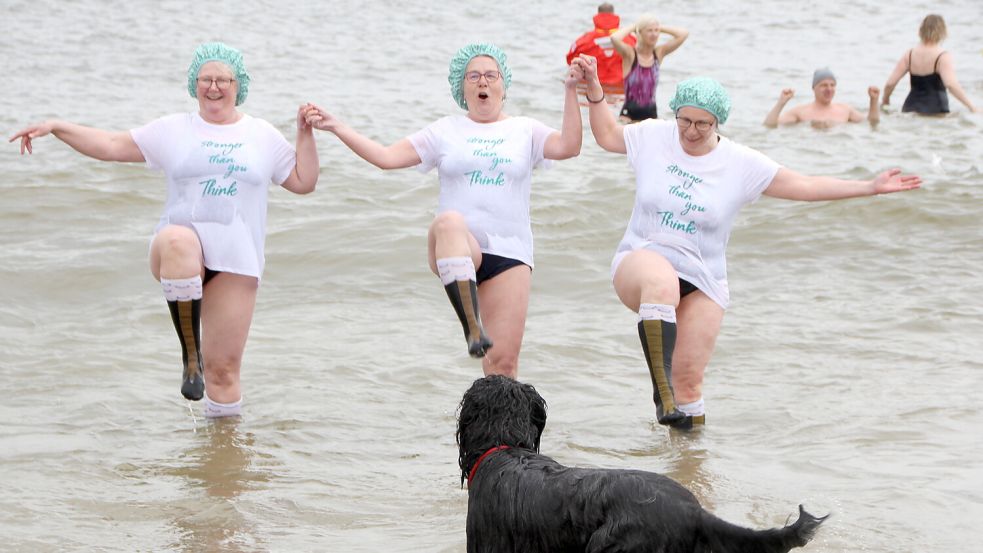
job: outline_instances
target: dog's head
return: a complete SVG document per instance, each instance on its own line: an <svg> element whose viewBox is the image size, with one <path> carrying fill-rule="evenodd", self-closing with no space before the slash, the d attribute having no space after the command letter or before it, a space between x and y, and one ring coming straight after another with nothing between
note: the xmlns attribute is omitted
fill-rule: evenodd
<svg viewBox="0 0 983 553"><path fill-rule="evenodd" d="M465 394L458 409L458 424L456 438L459 449L459 463L462 473L462 486L473 465L484 452L494 447L502 445L539 451L541 437L547 418L545 401L532 385L521 383L502 375L492 375L476 380Z"/></svg>

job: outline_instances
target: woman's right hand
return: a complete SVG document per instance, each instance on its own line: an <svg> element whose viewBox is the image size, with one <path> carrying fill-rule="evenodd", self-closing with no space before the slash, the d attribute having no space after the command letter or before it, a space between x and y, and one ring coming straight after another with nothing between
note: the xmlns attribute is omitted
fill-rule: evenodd
<svg viewBox="0 0 983 553"><path fill-rule="evenodd" d="M22 156L26 150L29 154L33 154L32 144L32 140L50 134L53 130L53 122L47 121L31 125L14 134L7 142L12 142L20 137L20 152Z"/></svg>

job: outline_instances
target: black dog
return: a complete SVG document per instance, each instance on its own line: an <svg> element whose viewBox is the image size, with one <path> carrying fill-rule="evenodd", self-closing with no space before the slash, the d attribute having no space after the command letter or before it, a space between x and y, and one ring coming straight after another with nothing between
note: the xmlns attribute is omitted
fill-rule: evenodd
<svg viewBox="0 0 983 553"><path fill-rule="evenodd" d="M736 526L718 518L703 509L693 494L670 478L655 473L635 470L569 468L538 452L546 418L546 403L533 386L495 375L476 380L460 403L457 434L462 482L468 481L467 549L468 553L541 552L629 553L634 552L672 553L785 552L806 544L826 517L816 518L799 507L799 520L787 527L759 531Z"/></svg>

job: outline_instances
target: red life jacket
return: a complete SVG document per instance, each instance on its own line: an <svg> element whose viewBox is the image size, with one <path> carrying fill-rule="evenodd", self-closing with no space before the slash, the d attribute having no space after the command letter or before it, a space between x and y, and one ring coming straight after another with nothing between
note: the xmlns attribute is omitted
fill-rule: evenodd
<svg viewBox="0 0 983 553"><path fill-rule="evenodd" d="M620 22L620 17L612 13L598 13L593 18L595 29L584 34L573 43L566 57L567 64L571 63L573 58L582 53L595 57L598 61L598 75L601 83L621 85L623 80L622 57L616 52L609 35L618 29ZM634 36L630 35L623 40L629 47L634 47L636 40Z"/></svg>

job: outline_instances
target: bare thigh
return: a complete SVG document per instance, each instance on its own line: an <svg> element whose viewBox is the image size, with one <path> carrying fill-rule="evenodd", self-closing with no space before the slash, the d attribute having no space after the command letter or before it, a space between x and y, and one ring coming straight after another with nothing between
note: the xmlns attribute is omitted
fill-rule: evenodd
<svg viewBox="0 0 983 553"><path fill-rule="evenodd" d="M196 275L204 276L204 264L201 244L196 232L190 228L178 225L168 225L161 229L155 236L151 244L149 259L150 269L155 279L168 278L166 279L191 278Z"/></svg>
<svg viewBox="0 0 983 553"><path fill-rule="evenodd" d="M439 274L435 263L438 258L471 256L475 269L481 265L482 253L476 238L470 232L464 218L459 212L449 211L437 215L428 230L428 261L433 274Z"/></svg>
<svg viewBox="0 0 983 553"><path fill-rule="evenodd" d="M518 368L518 359L525 328L531 284L531 268L525 265L519 265L509 269L482 283L478 289L482 323L486 333L493 341L494 345L482 361L485 374L503 374L516 378Z"/></svg>
<svg viewBox="0 0 983 553"><path fill-rule="evenodd" d="M618 266L613 281L615 290L623 304L633 311L638 312L641 303L652 303L676 306L679 302L679 290L678 275L668 260L661 255L650 250L638 249L627 255Z"/></svg>
<svg viewBox="0 0 983 553"><path fill-rule="evenodd" d="M702 386L705 370L713 353L724 315L724 310L701 291L697 290L682 299L677 310L677 335L672 363L674 392L678 403L686 403L698 400L702 395Z"/></svg>
<svg viewBox="0 0 983 553"><path fill-rule="evenodd" d="M238 400L239 375L244 350L254 311L258 288L258 280L254 277L222 272L213 277L206 286L202 301L202 352L205 359L205 379L209 396L218 401L234 401ZM213 396L213 386L233 394L231 398ZM216 389L215 394L226 395Z"/></svg>

